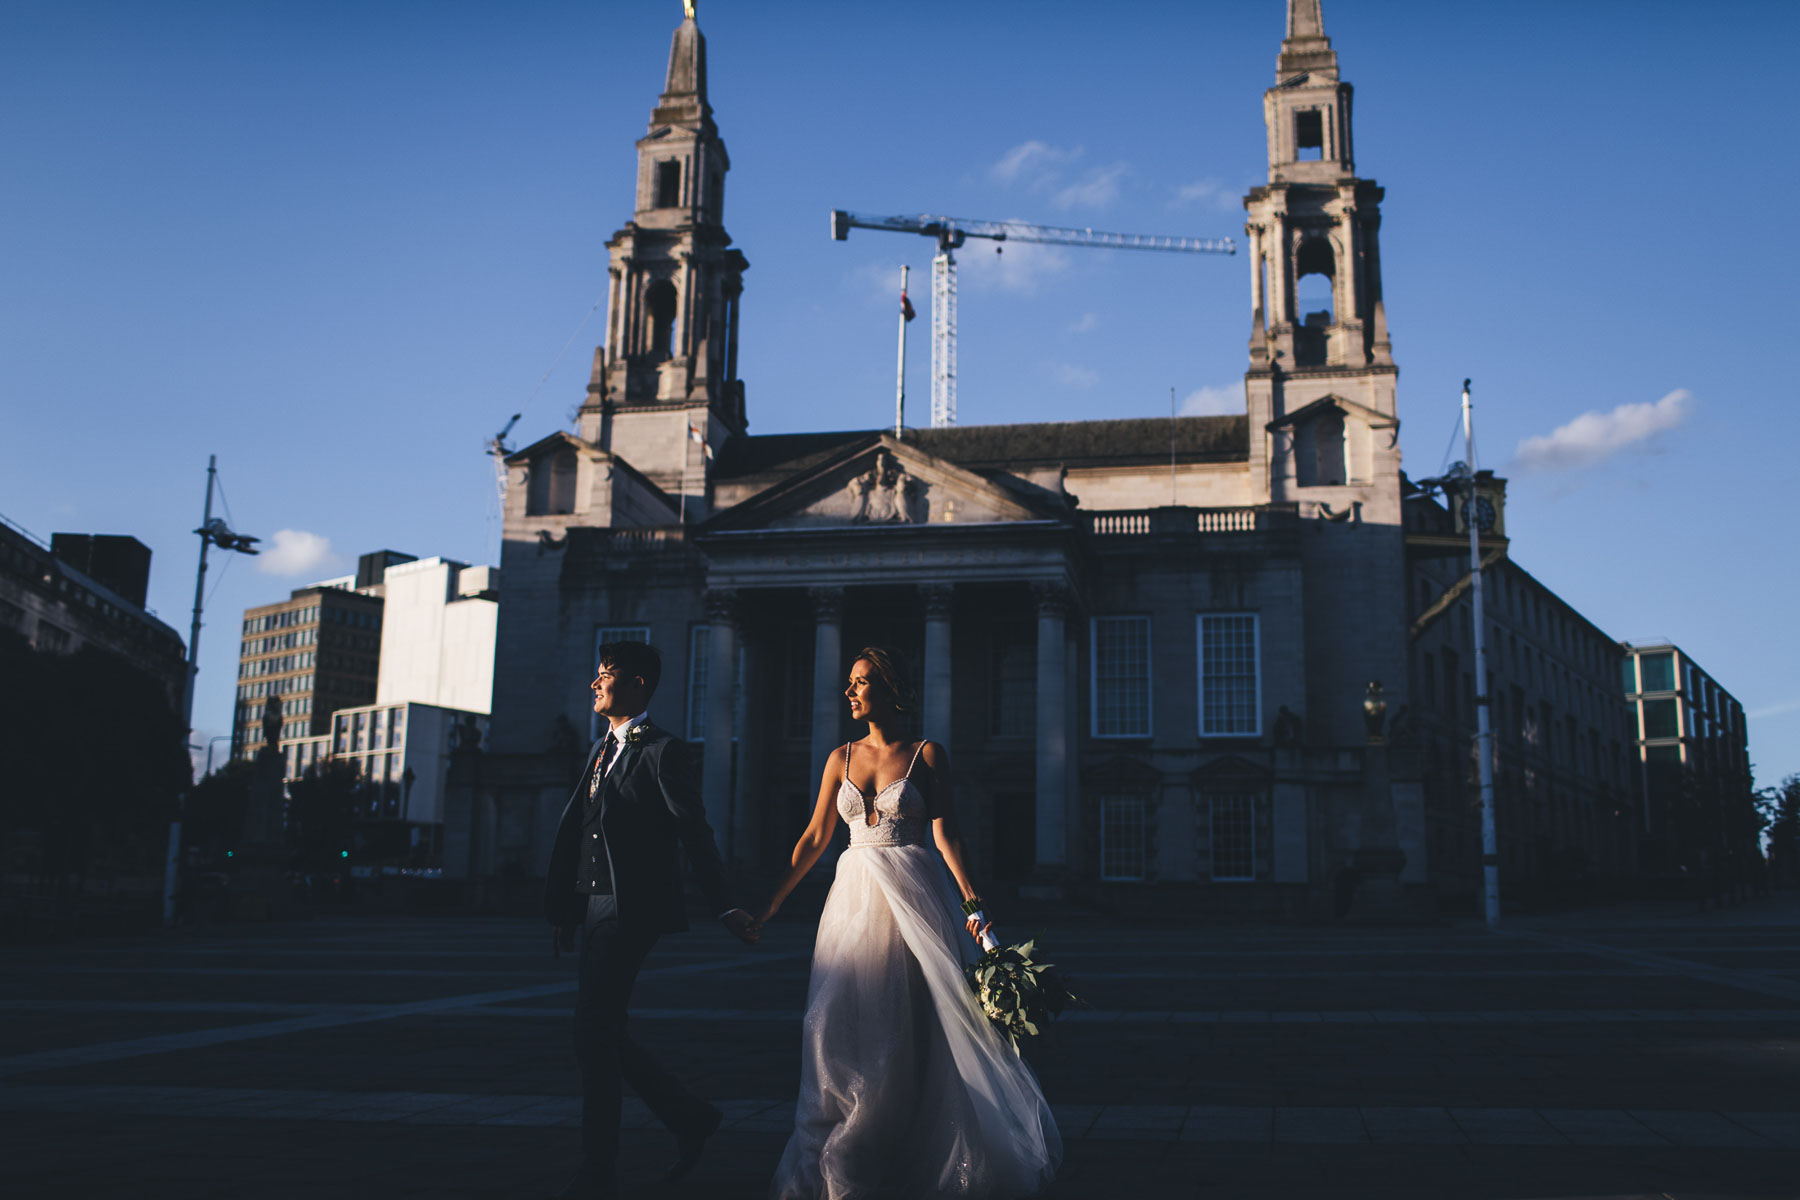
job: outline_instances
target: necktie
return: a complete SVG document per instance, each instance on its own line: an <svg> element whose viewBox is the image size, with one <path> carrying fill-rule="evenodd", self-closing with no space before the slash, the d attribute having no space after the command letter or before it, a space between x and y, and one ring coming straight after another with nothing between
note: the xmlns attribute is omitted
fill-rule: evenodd
<svg viewBox="0 0 1800 1200"><path fill-rule="evenodd" d="M594 773L590 783L590 799L595 795L609 768L615 752L618 746L618 742L614 734L609 731L606 738Z"/></svg>

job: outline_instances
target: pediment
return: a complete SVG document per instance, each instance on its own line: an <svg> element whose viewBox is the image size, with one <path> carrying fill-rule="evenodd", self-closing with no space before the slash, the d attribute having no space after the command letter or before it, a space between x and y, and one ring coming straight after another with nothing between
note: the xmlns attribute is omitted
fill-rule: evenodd
<svg viewBox="0 0 1800 1200"><path fill-rule="evenodd" d="M901 527L934 524L974 524L1051 519L1066 515L1050 504L937 457L885 433L852 443L835 455L715 516L707 525L712 530Z"/></svg>
<svg viewBox="0 0 1800 1200"><path fill-rule="evenodd" d="M1208 785L1219 786L1223 785L1266 786L1273 776L1271 769L1266 765L1237 754L1225 754L1211 760L1190 773L1190 780L1197 789Z"/></svg>
<svg viewBox="0 0 1800 1200"><path fill-rule="evenodd" d="M1096 791L1127 794L1152 793L1161 788L1165 781L1163 773L1141 758L1123 755L1118 755L1082 770L1081 779L1084 787Z"/></svg>
<svg viewBox="0 0 1800 1200"><path fill-rule="evenodd" d="M1347 416L1354 416L1372 428L1390 428L1398 425L1397 418L1386 415L1356 401L1334 395L1326 395L1266 424L1269 431L1297 427L1307 423L1328 411L1335 411Z"/></svg>

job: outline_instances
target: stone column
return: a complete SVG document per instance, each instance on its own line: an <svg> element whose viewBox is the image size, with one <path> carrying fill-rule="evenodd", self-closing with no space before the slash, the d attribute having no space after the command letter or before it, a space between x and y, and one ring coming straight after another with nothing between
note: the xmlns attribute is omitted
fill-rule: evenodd
<svg viewBox="0 0 1800 1200"><path fill-rule="evenodd" d="M952 646L951 613L955 588L951 585L925 585L920 588L925 614L923 660L922 733L925 738L937 742L948 750L951 742L952 688Z"/></svg>
<svg viewBox="0 0 1800 1200"><path fill-rule="evenodd" d="M1067 864L1067 828L1066 791L1068 758L1065 683L1065 618L1068 591L1061 583L1045 581L1032 585L1038 617L1036 675L1036 757L1035 764L1036 866L1038 874L1058 874Z"/></svg>
<svg viewBox="0 0 1800 1200"><path fill-rule="evenodd" d="M706 608L709 627L708 675L704 719L705 751L703 761L702 790L706 815L727 861L733 858L732 834L733 766L733 700L736 689L736 592L729 590L715 590L708 593Z"/></svg>
<svg viewBox="0 0 1800 1200"><path fill-rule="evenodd" d="M815 631L812 714L811 761L808 768L809 785L822 772L825 759L840 745L839 733L845 702L842 695L846 664L842 662L842 628L843 589L839 587L816 587L809 591L815 614Z"/></svg>
<svg viewBox="0 0 1800 1200"><path fill-rule="evenodd" d="M1262 228L1256 225L1248 225L1246 229L1250 243L1250 259L1252 263L1252 307L1259 329L1266 320L1266 300L1264 294L1264 276L1266 268L1263 256L1265 252Z"/></svg>

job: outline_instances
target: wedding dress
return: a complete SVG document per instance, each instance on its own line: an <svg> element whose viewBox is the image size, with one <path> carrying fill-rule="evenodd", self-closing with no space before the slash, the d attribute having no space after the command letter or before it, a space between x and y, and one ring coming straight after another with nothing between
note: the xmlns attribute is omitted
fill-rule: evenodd
<svg viewBox="0 0 1800 1200"><path fill-rule="evenodd" d="M941 858L933 845L924 794L910 777L918 752L904 775L868 798L849 780L847 768L836 803L852 834L820 917L803 1029L801 1076L795 1127L769 1189L773 1200L922 1200L941 1197L1016 1197L1035 1193L1049 1181L1061 1159L1061 1137L1034 1075L982 1013L964 976L962 953L974 954Z"/></svg>

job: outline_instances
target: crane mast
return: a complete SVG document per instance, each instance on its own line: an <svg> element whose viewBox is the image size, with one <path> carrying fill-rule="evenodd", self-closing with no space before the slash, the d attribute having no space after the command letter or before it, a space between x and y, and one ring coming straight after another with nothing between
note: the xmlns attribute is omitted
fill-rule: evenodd
<svg viewBox="0 0 1800 1200"><path fill-rule="evenodd" d="M880 216L833 210L829 219L832 239L845 241L852 227L933 237L939 248L933 260L933 308L932 427L955 426L957 418L957 277L954 253L970 237L1017 242L1095 248L1205 254L1235 255L1234 240L1119 233L1082 228L1047 226L1014 221L992 221L925 214L914 216Z"/></svg>

